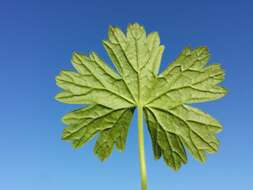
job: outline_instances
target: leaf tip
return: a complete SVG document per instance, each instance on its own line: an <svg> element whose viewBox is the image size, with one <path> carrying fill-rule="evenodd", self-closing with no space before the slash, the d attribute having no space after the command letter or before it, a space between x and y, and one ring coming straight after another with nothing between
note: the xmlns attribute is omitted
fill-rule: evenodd
<svg viewBox="0 0 253 190"><path fill-rule="evenodd" d="M130 23L127 28L127 32L128 36L132 36L133 38L137 39L145 35L146 35L146 33L144 27L136 22L134 23Z"/></svg>
<svg viewBox="0 0 253 190"><path fill-rule="evenodd" d="M57 101L61 101L61 92L59 93L57 93L54 97L55 100Z"/></svg>

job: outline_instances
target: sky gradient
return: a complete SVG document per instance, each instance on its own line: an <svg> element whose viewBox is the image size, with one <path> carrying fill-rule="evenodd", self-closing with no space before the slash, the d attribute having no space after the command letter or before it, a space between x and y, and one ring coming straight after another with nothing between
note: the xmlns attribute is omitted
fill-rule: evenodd
<svg viewBox="0 0 253 190"><path fill-rule="evenodd" d="M0 145L1 149L0 158L0 190L99 190L103 189L118 190L136 190L140 188L139 166L137 140L136 115L132 121L124 154L115 151L108 160L102 163L93 155L94 140L79 150L73 150L70 143L61 141L61 133L64 127L60 120L63 115L79 106L66 105L55 101L53 96L61 90L56 87L54 78L63 69L73 69L70 63L71 55L74 50L86 53L94 50L110 64L109 59L104 50L101 41L107 38L107 30L109 25L115 25L125 30L128 23L137 22L145 26L147 32L158 31L161 38L161 43L166 46L161 66L162 70L174 59L185 46L197 47L201 45L208 45L212 56L209 63L221 63L226 72L226 78L223 84L230 92L226 97L218 101L199 104L196 106L212 115L224 125L224 130L218 136L221 142L220 152L208 156L206 164L201 164L190 157L187 165L183 166L179 172L175 172L164 164L163 160L155 161L153 157L149 134L145 131L145 144L146 152L149 190L214 190L239 190L253 190L253 157L252 144L253 128L252 122L253 110L253 65L252 61L253 49L253 1L218 0L206 1L200 0L184 1L180 0L168 1L155 0L151 1L114 1L110 0L104 1L95 0L91 1L81 0L72 1L26 0L22 1L2 0L0 4L0 61L1 71L0 116L1 132Z"/></svg>

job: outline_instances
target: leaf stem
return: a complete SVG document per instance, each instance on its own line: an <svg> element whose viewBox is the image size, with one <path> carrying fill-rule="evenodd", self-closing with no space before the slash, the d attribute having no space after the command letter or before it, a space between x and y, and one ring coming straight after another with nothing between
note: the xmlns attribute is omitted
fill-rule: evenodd
<svg viewBox="0 0 253 190"><path fill-rule="evenodd" d="M147 190L147 180L146 167L145 156L144 141L143 124L143 107L141 106L137 106L138 114L138 135L139 153L140 166L141 184L141 190Z"/></svg>

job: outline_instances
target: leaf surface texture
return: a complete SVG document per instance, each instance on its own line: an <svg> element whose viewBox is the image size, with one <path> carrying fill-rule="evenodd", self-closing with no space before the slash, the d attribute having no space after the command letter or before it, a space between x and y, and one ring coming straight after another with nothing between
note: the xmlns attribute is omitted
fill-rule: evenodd
<svg viewBox="0 0 253 190"><path fill-rule="evenodd" d="M56 83L63 91L56 95L57 100L64 103L85 105L85 107L66 114L63 118L63 122L69 127L64 128L62 139L71 141L74 148L79 148L98 134L98 137L93 151L102 161L110 156L115 146L120 152L124 150L130 124L136 107L143 109L149 133L151 137L154 155L156 159L163 158L166 164L176 170L187 162L186 148L192 154L194 158L202 162L206 161L206 153L216 153L220 144L215 134L222 130L222 125L210 115L190 106L189 104L216 100L226 95L226 89L218 84L224 80L224 72L219 64L208 64L209 54L207 47L191 48L185 48L167 68L159 74L160 65L164 48L160 43L158 32L147 34L142 26L135 23L128 26L126 33L115 27L109 27L108 39L103 41L104 47L116 69L112 68L93 51L89 56L77 52L73 53L72 63L76 71L62 71L56 78Z"/></svg>

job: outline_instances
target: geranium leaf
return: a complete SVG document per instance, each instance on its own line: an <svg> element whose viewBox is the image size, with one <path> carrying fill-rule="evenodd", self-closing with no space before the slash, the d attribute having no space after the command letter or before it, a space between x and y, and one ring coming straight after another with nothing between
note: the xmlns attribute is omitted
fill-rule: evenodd
<svg viewBox="0 0 253 190"><path fill-rule="evenodd" d="M187 104L216 100L226 95L226 90L218 84L224 80L224 72L219 64L208 65L209 55L207 47L200 47L195 49L185 48L173 62L162 72L158 73L164 48L160 43L158 32L147 34L142 26L135 24L128 25L126 34L116 27L109 27L108 38L102 42L117 71L116 72L111 68L94 52L87 56L77 53L73 54L72 64L77 71L62 71L56 78L57 85L63 89L55 98L64 103L89 105L64 115L63 121L68 127L64 129L62 139L71 141L75 148L80 147L98 134L97 141L93 151L102 161L112 154L114 146L120 151L124 150L128 131L135 107L143 108L152 142L154 157L158 160L162 157L169 166L176 170L187 162L186 148L192 154L194 158L202 162L206 161L206 153L216 153L220 144L215 134L222 130L222 125L208 114L190 106Z"/></svg>

